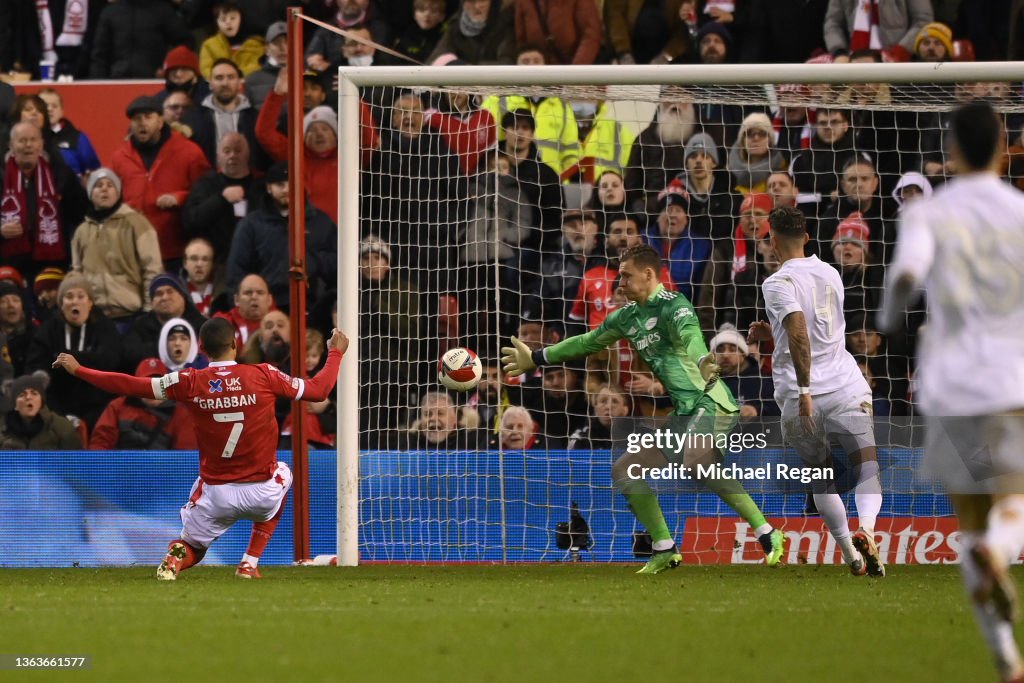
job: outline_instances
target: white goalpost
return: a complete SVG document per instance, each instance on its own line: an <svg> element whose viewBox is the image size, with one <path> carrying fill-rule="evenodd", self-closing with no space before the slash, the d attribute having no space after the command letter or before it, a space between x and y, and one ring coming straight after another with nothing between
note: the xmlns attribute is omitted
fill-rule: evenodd
<svg viewBox="0 0 1024 683"><path fill-rule="evenodd" d="M539 204L513 167L514 182L503 180L502 154L479 148L480 170L458 172L477 159L441 143L406 147L388 98L408 90L432 103L462 92L478 103L496 96L501 116L508 98L558 99L569 114L575 101L612 105L604 114L619 124L612 149L647 144L644 134L666 102L682 102L688 111L687 138L663 144L656 158L684 157L688 139L707 131L728 183L727 212L707 211L706 256L693 253L671 266L679 290L692 295L708 339L731 323L743 332L758 304L740 304L743 268L727 262L704 266L742 240L743 178L764 179L734 165L749 152L732 146L748 115L762 111L775 128L768 168L814 186L796 188L813 213L823 259L848 240L861 244L867 262L883 268L898 232L899 179L913 170L938 183L951 172L942 154L944 113L968 97L985 95L1014 123L1024 112L1024 62L960 63L523 67L519 66L347 67L339 69L338 327L351 337L337 388L337 565L354 566L365 560L506 562L563 559L553 529L577 507L590 522L597 560L620 561L630 554L637 528L624 505L611 494L605 456L591 460L566 450L564 432L548 434L559 447L542 450L510 451L494 421L516 402L500 390L496 413L461 409L489 417L471 429L496 442L495 450L418 457L408 441L385 438L423 419L417 408L440 386L430 380L444 345L481 344L486 367L509 332L539 316L540 333L561 337L590 328L571 301L552 294L552 277L562 283L574 277L552 266L571 256L572 233L560 225L573 208L593 211L601 230L595 239L602 249L616 217L633 219L640 233L657 236L671 201L660 187L630 187L620 209L601 204L599 182L604 171L626 177L633 167L619 159L586 159L585 136L580 135L581 173L563 169L558 207ZM864 324L864 365L893 411L891 425L913 420L909 378L913 343L884 339L873 349L869 326L881 288L858 284L859 297L847 313L847 327ZM943 502L912 487L913 439L889 450L889 486L902 487L882 514L894 518L888 550L919 562L934 557L908 535L916 516L945 534ZM672 533L707 534L692 541L696 558L731 552L732 561L744 562L745 527L715 521L732 515L706 495L685 491L664 507ZM626 349L580 367L577 387L586 413L558 415L550 425L590 425L599 388L642 373ZM859 237L844 204L844 172L864 158L876 175L874 211L884 202L886 209ZM842 111L852 146L828 150L837 161L826 169L816 156L817 112ZM361 274L361 257L375 249L404 274L409 289L369 290ZM770 518L798 518L804 501L797 491L750 490ZM365 147L367 110L378 119L374 125L400 166L378 165ZM796 530L793 560L809 551L827 562L830 549L816 546L810 526ZM366 349L395 360L382 380L360 375ZM537 378L540 404L567 413L572 402ZM667 186L681 169L666 162L659 168L638 170L631 178L663 177ZM633 390L627 401L639 413L641 403L664 415L664 402ZM377 543L423 546L423 553L373 549ZM370 302L390 302L391 312L360 310ZM386 389L362 392L359 382L382 382ZM491 220L493 229L474 233L467 225ZM385 252L364 242L369 234L383 238ZM501 120L495 120L497 145L505 144ZM361 516L361 489L372 500ZM1011 147L1023 131L1008 130ZM745 256L760 269L762 254ZM993 90L966 85L1001 84ZM780 150L781 169L770 160ZM789 128L790 149L781 149ZM374 479L366 485L367 462ZM456 169L457 183L444 168Z"/></svg>

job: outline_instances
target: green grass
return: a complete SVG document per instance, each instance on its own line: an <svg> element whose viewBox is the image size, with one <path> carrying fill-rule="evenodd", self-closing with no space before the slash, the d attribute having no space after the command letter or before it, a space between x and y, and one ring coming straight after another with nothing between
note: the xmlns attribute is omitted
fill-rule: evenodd
<svg viewBox="0 0 1024 683"><path fill-rule="evenodd" d="M264 581L237 581L228 567L200 567L184 573L176 583L157 583L152 568L0 570L0 654L93 655L91 672L0 673L0 680L195 681L406 681L623 682L658 680L697 682L987 681L996 679L965 601L956 567L898 566L884 580L854 579L841 567L685 567L657 576L634 576L635 567L582 564L545 566L378 566L354 568L263 568Z"/></svg>

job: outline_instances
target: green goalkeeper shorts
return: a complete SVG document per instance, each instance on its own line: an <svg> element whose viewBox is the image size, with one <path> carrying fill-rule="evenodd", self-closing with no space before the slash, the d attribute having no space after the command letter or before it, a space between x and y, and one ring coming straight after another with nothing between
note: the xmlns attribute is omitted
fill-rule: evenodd
<svg viewBox="0 0 1024 683"><path fill-rule="evenodd" d="M739 423L739 408L730 410L722 406L706 394L699 399L690 413L683 415L672 415L668 417L666 427L676 434L685 434L687 443L695 449L705 448L713 446L724 452L728 443L729 435ZM667 449L661 449L670 462L681 462L683 453Z"/></svg>

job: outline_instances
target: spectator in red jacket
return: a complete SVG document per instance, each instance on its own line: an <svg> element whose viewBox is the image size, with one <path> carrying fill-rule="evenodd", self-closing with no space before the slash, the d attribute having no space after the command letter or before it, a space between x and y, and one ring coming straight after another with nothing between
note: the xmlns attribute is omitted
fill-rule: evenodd
<svg viewBox="0 0 1024 683"><path fill-rule="evenodd" d="M91 434L88 446L88 450L198 450L198 445L190 414L183 404L157 399L141 399L122 396L113 400L102 413ZM140 362L135 373L136 377L160 377L168 372L165 366L158 358L147 358Z"/></svg>
<svg viewBox="0 0 1024 683"><path fill-rule="evenodd" d="M332 222L337 223L338 185L337 148L338 140L338 115L327 106L313 108L304 118L304 146L306 191L311 203L330 217ZM286 161L288 157L288 138L277 129L277 124L288 95L287 70L282 69L272 90L267 96L256 121L256 136L259 143L274 161ZM360 120L362 163L367 164L373 151L379 147L379 136L369 108L364 101L360 101Z"/></svg>
<svg viewBox="0 0 1024 683"><path fill-rule="evenodd" d="M439 132L449 147L458 157L460 168L465 175L472 175L480 165L480 160L485 151L494 147L497 139L497 132L492 113L479 107L470 93L457 91L439 94L437 108L431 108L424 111L424 122L431 128ZM467 64L459 60L453 60L447 64Z"/></svg>
<svg viewBox="0 0 1024 683"><path fill-rule="evenodd" d="M154 97L142 96L134 100L127 108L127 115L130 120L130 136L113 154L111 168L121 178L123 185L122 198L124 202L144 215L157 231L161 253L168 272L177 272L180 268L185 243L181 215L181 211L193 183L211 168L199 147L165 125L162 115L162 103Z"/></svg>
<svg viewBox="0 0 1024 683"><path fill-rule="evenodd" d="M562 0L558 2L539 3L534 0L515 0L515 32L518 45L532 44L545 46L545 63L553 65L585 65L594 63L600 49L602 37L602 21L594 0Z"/></svg>

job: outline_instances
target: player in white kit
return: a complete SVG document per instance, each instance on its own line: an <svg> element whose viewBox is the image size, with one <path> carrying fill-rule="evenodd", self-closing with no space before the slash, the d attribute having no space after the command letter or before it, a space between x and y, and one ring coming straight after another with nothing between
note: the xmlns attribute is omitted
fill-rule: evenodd
<svg viewBox="0 0 1024 683"><path fill-rule="evenodd" d="M981 630L1003 681L1024 683L1024 669L1011 625L1018 613L1016 589L1007 569L1024 547L1024 319L1024 195L998 178L1006 139L1000 119L988 103L974 102L957 109L952 118L950 156L959 172L957 178L939 188L932 197L907 206L902 218L894 260L889 267L885 300L879 321L881 331L895 330L904 322L904 311L922 287L926 294L928 319L917 361L915 399L928 421L924 465L929 473L942 481L952 501L962 533L961 572Z"/></svg>
<svg viewBox="0 0 1024 683"><path fill-rule="evenodd" d="M854 466L856 477L855 502L861 527L851 536L845 504L831 481L816 482L812 490L815 503L853 575L885 576L885 568L874 537L874 528L882 500L872 420L872 394L852 355L845 349L844 287L837 270L816 257L803 255L808 236L803 214L793 207L780 207L770 213L770 240L782 267L764 281L762 288L769 322L753 322L747 335L750 342L774 338L775 346L772 363L776 402L781 406L783 434L807 465L824 466L830 455L830 438L837 439Z"/></svg>

